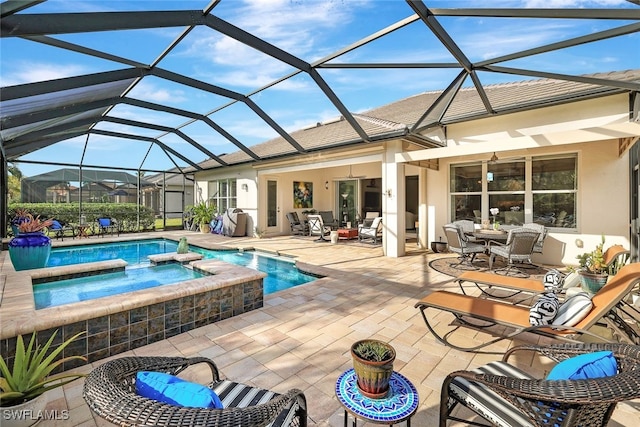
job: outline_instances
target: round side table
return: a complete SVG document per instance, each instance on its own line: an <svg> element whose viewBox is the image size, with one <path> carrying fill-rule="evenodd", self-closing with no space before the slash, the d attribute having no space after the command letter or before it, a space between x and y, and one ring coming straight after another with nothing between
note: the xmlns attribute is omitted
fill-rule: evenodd
<svg viewBox="0 0 640 427"><path fill-rule="evenodd" d="M408 427L410 426L410 420L418 408L419 398L416 388L407 378L397 372L393 372L390 382L389 392L384 399L371 399L362 395L358 388L355 372L353 368L342 373L336 383L335 392L338 399L345 409L344 416L344 426L347 426L349 412L353 415L353 427L357 426L357 418L376 424L385 424L392 425L406 420Z"/></svg>

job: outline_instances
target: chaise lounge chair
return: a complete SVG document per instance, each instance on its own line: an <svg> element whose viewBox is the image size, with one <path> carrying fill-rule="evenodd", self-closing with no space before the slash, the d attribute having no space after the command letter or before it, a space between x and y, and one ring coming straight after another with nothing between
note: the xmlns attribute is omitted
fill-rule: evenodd
<svg viewBox="0 0 640 427"><path fill-rule="evenodd" d="M83 396L90 409L106 420L120 426L262 426L281 427L288 426L305 427L307 423L306 397L300 390L294 389L282 394L222 379L214 362L202 357L187 358L177 357L123 357L109 361L94 369L87 377L84 385ZM136 391L136 376L138 372L145 371L160 372L176 375L193 365L207 366L214 381L208 385L219 397L224 409L195 408L173 405L138 395Z"/></svg>
<svg viewBox="0 0 640 427"><path fill-rule="evenodd" d="M117 221L109 217L101 217L97 218L98 228L98 234L103 237L106 234L112 234L117 233L118 237L120 230Z"/></svg>
<svg viewBox="0 0 640 427"><path fill-rule="evenodd" d="M471 371L458 371L450 373L444 380L441 394L439 427L445 427L448 419L468 425L487 425L461 418L459 413L453 414L454 409L460 405L465 406L495 426L506 427L558 426L569 427L607 426L618 402L640 398L640 347L623 344L593 344L555 344L543 346L529 345L517 346L507 351L500 361L493 361ZM508 363L509 357L518 351L517 357L523 352L533 352L559 363L569 358L600 351L611 351L618 367L618 374L599 378L556 380L538 379Z"/></svg>
<svg viewBox="0 0 640 427"><path fill-rule="evenodd" d="M63 241L66 234L70 233L71 237L74 238L76 237L76 231L74 227L69 225L62 221L56 220L58 219L53 219L51 224L48 228L49 231L54 233L56 239L60 238Z"/></svg>
<svg viewBox="0 0 640 427"><path fill-rule="evenodd" d="M640 345L640 335L619 316L617 309L624 307L623 300L640 281L640 263L633 263L625 266L596 294L591 299L593 306L590 312L574 326L558 325L530 326L530 308L503 302L441 290L434 291L415 304L416 308L420 309L424 322L435 338L447 346L463 351L475 351L504 339L510 339L527 332L566 341L577 341L582 335L589 335L602 341L608 341L589 330L599 323L605 323L617 335L619 340L633 344ZM500 336L475 346L463 347L452 344L448 338L453 330L441 336L431 324L426 314L427 309L451 313L461 326L482 329L497 325L509 327L514 331L501 334L494 332Z"/></svg>
<svg viewBox="0 0 640 427"><path fill-rule="evenodd" d="M455 281L460 287L463 294L467 293L463 284L468 283L474 284L485 296L500 299L513 297L520 293L524 293L529 294L528 298L533 295L544 292L544 286L541 280L509 276L504 276L486 272L474 271L469 271L463 273L456 277ZM604 263L608 268L610 276L614 276L622 266L626 264L628 260L630 251L619 245L613 245L606 250L603 255ZM495 289L506 291L509 293L496 294Z"/></svg>

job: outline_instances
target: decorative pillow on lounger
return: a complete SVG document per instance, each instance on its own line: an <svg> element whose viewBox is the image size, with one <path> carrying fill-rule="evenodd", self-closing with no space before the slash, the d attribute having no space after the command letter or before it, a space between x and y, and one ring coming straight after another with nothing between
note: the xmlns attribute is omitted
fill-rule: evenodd
<svg viewBox="0 0 640 427"><path fill-rule="evenodd" d="M581 282L580 281L580 277L578 273L576 272L570 272L564 279L563 286L561 287L565 290L570 288L579 286Z"/></svg>
<svg viewBox="0 0 640 427"><path fill-rule="evenodd" d="M591 310L593 306L590 295L585 292L581 292L567 299L559 308L555 318L553 320L552 325L559 325L574 326L586 317Z"/></svg>
<svg viewBox="0 0 640 427"><path fill-rule="evenodd" d="M563 284L565 277L565 275L556 269L552 269L545 274L543 280L543 284L546 292L558 292L563 289Z"/></svg>
<svg viewBox="0 0 640 427"><path fill-rule="evenodd" d="M553 292L546 292L541 294L537 301L532 306L530 309L530 324L533 326L550 325L555 317L559 307L558 296Z"/></svg>
<svg viewBox="0 0 640 427"><path fill-rule="evenodd" d="M200 384L192 383L171 375L159 372L151 372L143 371L136 374L136 393L141 396L158 401L179 406L199 408L212 408L223 409L222 401L214 391Z"/></svg>
<svg viewBox="0 0 640 427"><path fill-rule="evenodd" d="M549 373L546 380L573 380L598 378L612 376L617 373L617 362L611 351L601 351L597 352L584 354L567 359L557 364Z"/></svg>

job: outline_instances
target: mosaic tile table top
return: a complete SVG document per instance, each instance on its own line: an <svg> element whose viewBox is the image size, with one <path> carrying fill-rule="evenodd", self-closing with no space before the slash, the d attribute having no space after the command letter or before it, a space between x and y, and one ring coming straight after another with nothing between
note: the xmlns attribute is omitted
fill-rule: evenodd
<svg viewBox="0 0 640 427"><path fill-rule="evenodd" d="M415 387L406 377L394 371L390 380L390 389L388 395L383 399L371 399L362 395L358 388L354 369L349 369L340 375L336 383L335 391L338 399L347 411L356 417L378 424L393 424L407 420L415 413L419 404L419 396Z"/></svg>

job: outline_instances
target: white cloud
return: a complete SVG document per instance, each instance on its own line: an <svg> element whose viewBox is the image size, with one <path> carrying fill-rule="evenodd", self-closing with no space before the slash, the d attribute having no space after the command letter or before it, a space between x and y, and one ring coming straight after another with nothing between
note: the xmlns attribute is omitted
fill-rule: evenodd
<svg viewBox="0 0 640 427"><path fill-rule="evenodd" d="M17 61L10 64L4 64L5 71L2 76L2 86L7 86L51 80L69 77L87 73L85 66L77 64L67 64L51 63L31 61Z"/></svg>
<svg viewBox="0 0 640 427"><path fill-rule="evenodd" d="M188 99L184 91L176 89L161 88L145 79L144 79L134 87L130 95L131 97L145 100L150 102L165 103L169 101L178 103L186 101Z"/></svg>

